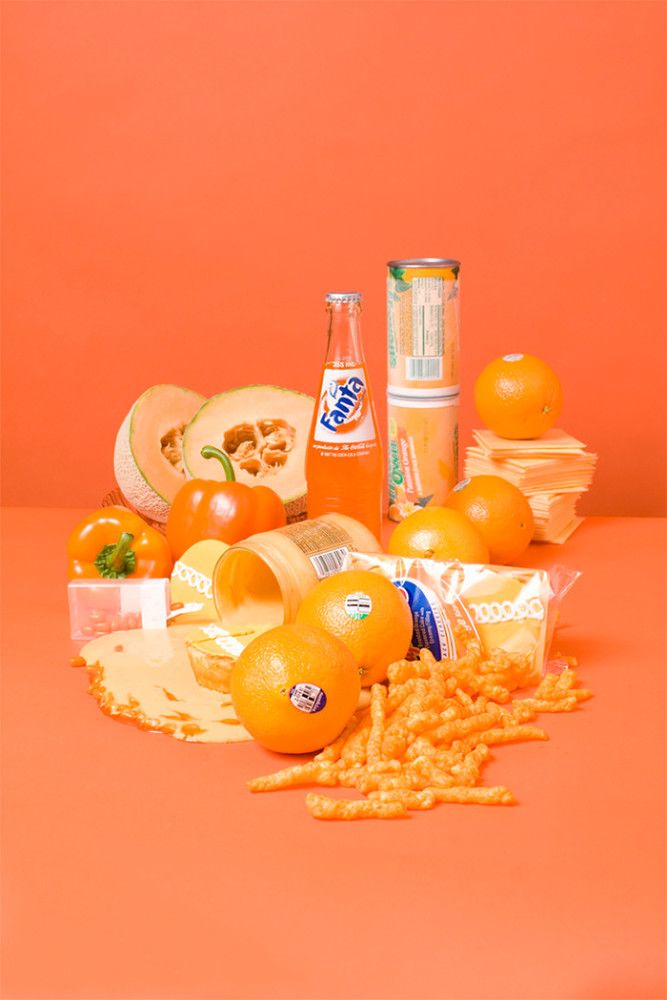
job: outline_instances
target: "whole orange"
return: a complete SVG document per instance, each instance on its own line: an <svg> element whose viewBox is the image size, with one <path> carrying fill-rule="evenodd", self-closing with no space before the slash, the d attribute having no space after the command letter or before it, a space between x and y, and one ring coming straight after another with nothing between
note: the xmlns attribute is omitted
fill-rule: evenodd
<svg viewBox="0 0 667 1000"><path fill-rule="evenodd" d="M478 376L474 389L475 404L480 418L488 428L501 437L512 439L531 439L539 437L553 427L562 410L562 391L560 381L551 367L541 359L528 354L508 354L489 363Z"/></svg>
<svg viewBox="0 0 667 1000"><path fill-rule="evenodd" d="M456 485L445 502L446 506L461 513L476 527L488 546L492 563L511 564L526 550L532 538L534 523L532 511L526 498L514 484L494 475L479 475L464 480Z"/></svg>
<svg viewBox="0 0 667 1000"><path fill-rule="evenodd" d="M399 591L387 578L366 570L349 570L331 576L318 583L303 600L296 617L296 622L320 627L335 635L347 645L357 661L363 687L384 680L389 665L405 656L411 643L413 628L412 614L406 601Z"/></svg>
<svg viewBox="0 0 667 1000"><path fill-rule="evenodd" d="M356 659L342 641L323 630L302 624L288 624L272 629L254 639L242 652L231 671L230 688L233 705L240 722L260 744L274 751L300 754L320 749L339 735L356 709L361 687Z"/></svg>
<svg viewBox="0 0 667 1000"><path fill-rule="evenodd" d="M396 527L389 541L388 552L392 554L440 560L458 560L469 563L488 563L490 558L487 545L477 528L461 513L448 507L427 507L409 516Z"/></svg>

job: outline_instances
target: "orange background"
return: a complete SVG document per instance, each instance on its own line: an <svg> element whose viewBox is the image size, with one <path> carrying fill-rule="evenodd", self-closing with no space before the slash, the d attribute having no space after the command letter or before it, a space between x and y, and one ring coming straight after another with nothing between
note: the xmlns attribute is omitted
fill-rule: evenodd
<svg viewBox="0 0 667 1000"><path fill-rule="evenodd" d="M114 433L133 399L148 385L171 380L210 394L246 382L276 381L314 393L324 346L322 296L329 289L351 286L365 292L365 342L382 420L385 352L384 263L390 256L446 254L463 260L463 442L474 422L470 386L484 362L510 350L542 354L560 373L567 396L561 424L602 454L595 485L583 511L643 515L663 510L664 396L664 4L656 3L57 2L4 4L4 422L5 504L94 505L111 485Z"/></svg>

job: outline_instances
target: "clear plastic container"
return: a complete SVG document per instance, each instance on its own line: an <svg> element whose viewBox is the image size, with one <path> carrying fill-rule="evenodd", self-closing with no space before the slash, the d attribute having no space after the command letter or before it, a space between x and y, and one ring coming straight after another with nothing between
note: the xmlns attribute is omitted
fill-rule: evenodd
<svg viewBox="0 0 667 1000"><path fill-rule="evenodd" d="M165 578L149 579L79 579L68 582L68 598L70 618L70 637L75 640L89 640L111 632L136 628L151 629L166 628L170 605L170 593L169 580Z"/></svg>

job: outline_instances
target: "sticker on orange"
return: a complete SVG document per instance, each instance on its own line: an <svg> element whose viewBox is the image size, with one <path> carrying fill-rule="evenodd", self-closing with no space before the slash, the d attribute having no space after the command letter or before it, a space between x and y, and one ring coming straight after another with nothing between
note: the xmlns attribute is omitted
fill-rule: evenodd
<svg viewBox="0 0 667 1000"><path fill-rule="evenodd" d="M325 692L319 686L309 683L302 682L292 686L289 692L290 702L300 711L308 713L315 713L321 711L325 706L327 702L327 698Z"/></svg>
<svg viewBox="0 0 667 1000"><path fill-rule="evenodd" d="M344 602L344 609L349 618L356 620L363 620L368 617L372 610L373 604L370 595L359 591L347 595Z"/></svg>

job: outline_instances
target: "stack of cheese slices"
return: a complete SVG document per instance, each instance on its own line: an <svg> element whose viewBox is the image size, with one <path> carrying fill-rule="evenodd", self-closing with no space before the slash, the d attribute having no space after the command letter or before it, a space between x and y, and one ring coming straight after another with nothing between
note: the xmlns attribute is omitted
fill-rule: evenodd
<svg viewBox="0 0 667 1000"><path fill-rule="evenodd" d="M532 509L535 521L534 541L563 543L583 520L576 513L576 505L581 495L590 487L598 455L586 450L585 444L561 430L552 429L539 438L531 440L512 440L499 437L489 430L472 430L475 444L467 448L464 468L466 477L481 475L497 475L513 483L524 493Z"/></svg>

